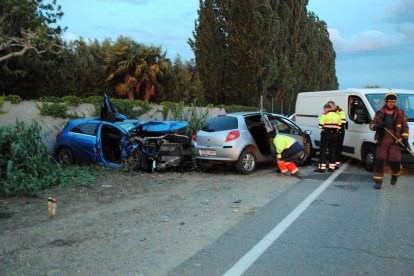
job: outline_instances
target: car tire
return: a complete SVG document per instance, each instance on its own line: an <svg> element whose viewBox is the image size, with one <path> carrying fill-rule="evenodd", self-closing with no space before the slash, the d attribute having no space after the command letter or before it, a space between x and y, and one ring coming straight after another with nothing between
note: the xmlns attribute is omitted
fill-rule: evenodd
<svg viewBox="0 0 414 276"><path fill-rule="evenodd" d="M295 162L296 164L301 166L305 165L309 163L311 159L313 150L312 147L311 142L309 137L307 137L307 142L305 146L304 147L304 156L300 159Z"/></svg>
<svg viewBox="0 0 414 276"><path fill-rule="evenodd" d="M131 153L128 156L125 161L125 164L127 168L134 170L140 170L149 171L150 169L149 163L147 159L145 158L143 153L139 150L136 150Z"/></svg>
<svg viewBox="0 0 414 276"><path fill-rule="evenodd" d="M365 169L369 172L372 172L374 168L374 164L376 152L376 148L375 146L370 144L371 145L366 146L365 151L364 149L363 161Z"/></svg>
<svg viewBox="0 0 414 276"><path fill-rule="evenodd" d="M74 157L71 151L68 147L62 147L57 151L56 158L57 160L60 164L67 165L73 164L75 161Z"/></svg>
<svg viewBox="0 0 414 276"><path fill-rule="evenodd" d="M240 155L238 161L237 159L236 167L238 171L244 174L250 174L254 172L256 168L256 158L252 152L248 150L244 150Z"/></svg>

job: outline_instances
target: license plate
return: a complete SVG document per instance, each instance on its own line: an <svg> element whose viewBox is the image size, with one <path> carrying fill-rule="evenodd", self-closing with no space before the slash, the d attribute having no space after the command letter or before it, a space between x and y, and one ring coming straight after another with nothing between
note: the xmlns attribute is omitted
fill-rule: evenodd
<svg viewBox="0 0 414 276"><path fill-rule="evenodd" d="M214 150L201 150L199 151L200 155L201 156L216 156L216 151Z"/></svg>

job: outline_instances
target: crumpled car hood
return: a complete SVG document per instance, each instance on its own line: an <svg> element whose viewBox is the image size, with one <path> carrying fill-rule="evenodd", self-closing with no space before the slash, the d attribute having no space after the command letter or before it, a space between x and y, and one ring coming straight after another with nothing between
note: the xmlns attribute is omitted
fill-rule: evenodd
<svg viewBox="0 0 414 276"><path fill-rule="evenodd" d="M185 121L143 121L143 123L137 128L141 128L143 131L154 132L173 132L179 130L188 126L188 123Z"/></svg>

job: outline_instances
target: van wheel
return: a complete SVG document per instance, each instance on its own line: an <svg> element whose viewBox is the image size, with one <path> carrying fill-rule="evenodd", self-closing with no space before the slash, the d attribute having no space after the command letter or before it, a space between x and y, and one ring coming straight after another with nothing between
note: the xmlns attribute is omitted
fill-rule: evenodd
<svg viewBox="0 0 414 276"><path fill-rule="evenodd" d="M238 160L236 164L236 167L238 171L244 174L250 174L254 172L256 168L256 159L253 153L248 150L244 150L240 155Z"/></svg>
<svg viewBox="0 0 414 276"><path fill-rule="evenodd" d="M373 171L375 158L376 148L374 145L368 145L365 150L364 152L364 156L363 160L365 168L367 171L371 172Z"/></svg>

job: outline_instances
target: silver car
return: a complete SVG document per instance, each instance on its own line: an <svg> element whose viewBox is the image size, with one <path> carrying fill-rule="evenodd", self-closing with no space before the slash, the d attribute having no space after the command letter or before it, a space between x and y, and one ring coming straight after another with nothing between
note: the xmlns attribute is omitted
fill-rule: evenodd
<svg viewBox="0 0 414 276"><path fill-rule="evenodd" d="M287 118L281 115L263 112L239 112L209 117L206 121L202 129L195 134L192 140L192 154L195 156L198 166L205 170L216 164L226 164L234 166L242 173L249 174L255 171L257 163L275 161L275 148L273 144L273 139L276 134L279 133L293 137L299 142L303 144L305 153L302 159L297 162L301 166L308 162L311 156L312 152L309 135L311 131L303 131L293 122Z"/></svg>

